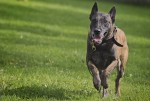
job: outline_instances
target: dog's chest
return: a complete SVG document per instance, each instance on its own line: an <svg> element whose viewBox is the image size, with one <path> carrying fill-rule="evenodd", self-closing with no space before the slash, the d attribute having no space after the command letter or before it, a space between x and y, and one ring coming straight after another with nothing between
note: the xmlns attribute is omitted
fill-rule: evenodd
<svg viewBox="0 0 150 101"><path fill-rule="evenodd" d="M97 68L102 69L106 69L110 63L114 60L115 60L114 51L112 50L109 51L105 50L98 50L94 52L93 51L92 58L91 56L92 61L96 66Z"/></svg>

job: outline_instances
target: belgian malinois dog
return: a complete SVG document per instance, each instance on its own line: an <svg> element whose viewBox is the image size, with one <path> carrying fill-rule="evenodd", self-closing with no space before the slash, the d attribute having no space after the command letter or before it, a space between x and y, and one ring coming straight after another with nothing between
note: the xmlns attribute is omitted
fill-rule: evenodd
<svg viewBox="0 0 150 101"><path fill-rule="evenodd" d="M127 61L128 57L128 47L126 37L123 31L115 26L115 22L116 8L114 7L113 6L109 12L110 13L102 13L98 11L97 3L95 1L95 4L93 5L91 13L89 19L90 17L90 31L88 35L87 42L87 53L86 60L87 66L93 78L93 83L95 88L99 91L101 91L101 85L103 88L103 97L107 96L108 95L108 91L107 90L108 86L107 79L109 74L116 68L117 68L117 77L115 82L116 90L116 95L119 96L120 96L120 81L122 77L124 74L125 65Z"/></svg>

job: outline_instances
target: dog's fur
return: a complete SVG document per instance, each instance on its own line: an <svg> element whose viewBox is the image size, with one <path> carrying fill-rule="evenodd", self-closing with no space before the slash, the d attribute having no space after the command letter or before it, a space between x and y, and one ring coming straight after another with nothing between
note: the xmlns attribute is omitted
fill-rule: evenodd
<svg viewBox="0 0 150 101"><path fill-rule="evenodd" d="M107 78L108 76L115 67L117 67L117 71L116 86L116 95L120 96L120 80L122 77L124 73L125 65L127 61L128 57L128 47L126 37L123 31L115 26L115 19L116 11L115 7L112 7L108 14L103 13L99 12L98 11L97 3L96 2L93 6L90 16L90 20L91 22L90 27L90 31L88 35L87 42L87 54L86 58L87 66L93 78L93 83L95 88L99 91L100 91L100 87L103 86L103 96L104 98L107 94L107 87L108 89Z"/></svg>

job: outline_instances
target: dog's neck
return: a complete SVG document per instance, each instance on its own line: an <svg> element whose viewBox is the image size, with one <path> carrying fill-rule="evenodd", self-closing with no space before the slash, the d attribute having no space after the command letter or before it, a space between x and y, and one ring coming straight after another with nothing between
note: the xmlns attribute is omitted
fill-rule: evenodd
<svg viewBox="0 0 150 101"><path fill-rule="evenodd" d="M113 24L108 34L105 38L104 40L108 40L112 38L112 36L113 38L115 34L117 30L116 31L116 26L117 25Z"/></svg>
<svg viewBox="0 0 150 101"><path fill-rule="evenodd" d="M115 36L117 32L117 26L114 25L112 29L114 30L111 30L111 31L108 37L106 35L106 39L104 39L102 44L105 43L107 43L109 41L113 42L115 44L120 47L123 47L123 45L117 42L115 38Z"/></svg>

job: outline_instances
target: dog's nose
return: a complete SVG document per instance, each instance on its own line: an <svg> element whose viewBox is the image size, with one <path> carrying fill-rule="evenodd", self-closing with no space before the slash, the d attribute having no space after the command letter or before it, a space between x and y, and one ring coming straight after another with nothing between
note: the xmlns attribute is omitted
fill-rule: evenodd
<svg viewBox="0 0 150 101"><path fill-rule="evenodd" d="M100 29L95 29L94 32L94 34L99 34L100 33Z"/></svg>

